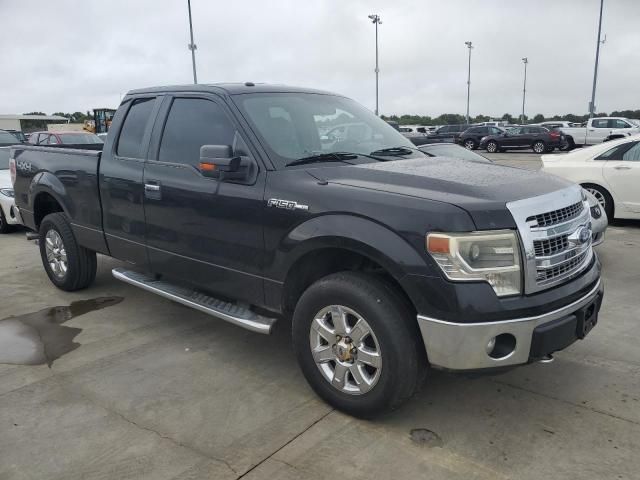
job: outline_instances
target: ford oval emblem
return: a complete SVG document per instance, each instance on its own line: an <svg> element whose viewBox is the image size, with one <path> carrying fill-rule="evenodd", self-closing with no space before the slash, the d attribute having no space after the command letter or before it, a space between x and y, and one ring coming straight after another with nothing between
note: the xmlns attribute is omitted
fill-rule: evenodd
<svg viewBox="0 0 640 480"><path fill-rule="evenodd" d="M578 235L578 239L581 244L584 244L588 242L591 237L592 234L590 229L586 227L582 227L579 232Z"/></svg>

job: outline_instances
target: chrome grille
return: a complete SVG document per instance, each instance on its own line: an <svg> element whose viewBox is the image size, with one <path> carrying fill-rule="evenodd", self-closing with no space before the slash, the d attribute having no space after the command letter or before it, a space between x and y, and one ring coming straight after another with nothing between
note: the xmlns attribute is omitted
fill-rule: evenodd
<svg viewBox="0 0 640 480"><path fill-rule="evenodd" d="M559 277L564 278L571 275L575 269L583 264L589 252L585 251L580 254L572 258L568 261L558 266L544 270L538 270L536 279L539 284L544 284Z"/></svg>
<svg viewBox="0 0 640 480"><path fill-rule="evenodd" d="M569 245L568 234L563 235L543 240L535 240L534 245L535 253L536 257L549 256L558 253L567 249Z"/></svg>
<svg viewBox="0 0 640 480"><path fill-rule="evenodd" d="M547 227L565 222L579 216L584 207L582 202L578 202L574 204L557 210L535 215L528 217L526 221L529 226L533 228Z"/></svg>
<svg viewBox="0 0 640 480"><path fill-rule="evenodd" d="M513 216L520 234L524 256L525 293L534 293L566 281L577 275L590 265L593 255L590 236L585 240L584 229L590 225L590 212L582 198L581 186L575 185L563 190L535 197L508 203L507 207Z"/></svg>

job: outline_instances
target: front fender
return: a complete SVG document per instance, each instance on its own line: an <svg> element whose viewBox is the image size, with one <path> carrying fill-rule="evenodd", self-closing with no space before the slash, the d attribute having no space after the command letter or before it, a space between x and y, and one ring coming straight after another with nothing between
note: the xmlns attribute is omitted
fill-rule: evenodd
<svg viewBox="0 0 640 480"><path fill-rule="evenodd" d="M372 220L357 216L341 214L329 214L315 217L295 227L281 242L277 249L273 263L276 276L283 280L291 266L307 253L322 248L342 248L359 253L380 264L395 277L399 278L407 274L424 274L429 267L426 254L422 255L404 238L389 228Z"/></svg>

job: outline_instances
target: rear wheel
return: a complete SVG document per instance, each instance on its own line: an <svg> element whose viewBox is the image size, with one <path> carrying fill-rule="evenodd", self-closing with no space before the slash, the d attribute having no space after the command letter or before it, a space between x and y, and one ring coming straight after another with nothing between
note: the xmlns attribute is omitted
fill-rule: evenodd
<svg viewBox="0 0 640 480"><path fill-rule="evenodd" d="M340 272L320 279L305 291L295 308L292 331L294 348L303 373L314 391L329 404L354 416L369 417L396 408L413 395L422 382L427 362L414 315L397 292L377 277L357 272Z"/></svg>
<svg viewBox="0 0 640 480"><path fill-rule="evenodd" d="M466 139L463 144L465 148L470 149L468 150L473 150L477 148L477 144L476 144L475 140L471 139Z"/></svg>
<svg viewBox="0 0 640 480"><path fill-rule="evenodd" d="M532 146L532 148L534 152L539 154L544 153L544 152L546 148L545 143L542 141L536 141Z"/></svg>
<svg viewBox="0 0 640 480"><path fill-rule="evenodd" d="M598 201L600 205L604 210L607 215L609 223L614 219L614 215L615 207L614 202L609 192L604 188L598 185L590 184L581 185L594 196Z"/></svg>
<svg viewBox="0 0 640 480"><path fill-rule="evenodd" d="M486 151L490 153L495 153L497 152L499 148L497 142L492 140L493 141L489 141L486 146Z"/></svg>
<svg viewBox="0 0 640 480"><path fill-rule="evenodd" d="M566 138L566 143L562 146L560 148L561 151L569 151L575 148L575 144L571 136Z"/></svg>
<svg viewBox="0 0 640 480"><path fill-rule="evenodd" d="M52 283L62 290L73 291L88 287L95 279L97 267L96 253L78 245L70 225L64 213L54 213L47 216L42 220L39 231L39 247L44 268Z"/></svg>

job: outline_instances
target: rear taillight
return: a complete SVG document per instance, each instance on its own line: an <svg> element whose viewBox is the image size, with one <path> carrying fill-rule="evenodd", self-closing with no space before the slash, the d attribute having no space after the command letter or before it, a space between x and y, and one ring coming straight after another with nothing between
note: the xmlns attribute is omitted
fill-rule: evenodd
<svg viewBox="0 0 640 480"><path fill-rule="evenodd" d="M15 185L16 177L16 165L15 158L10 158L9 163L10 170L10 174L12 185Z"/></svg>
<svg viewBox="0 0 640 480"><path fill-rule="evenodd" d="M549 134L551 138L558 138L560 137L560 133L556 131L550 131Z"/></svg>

